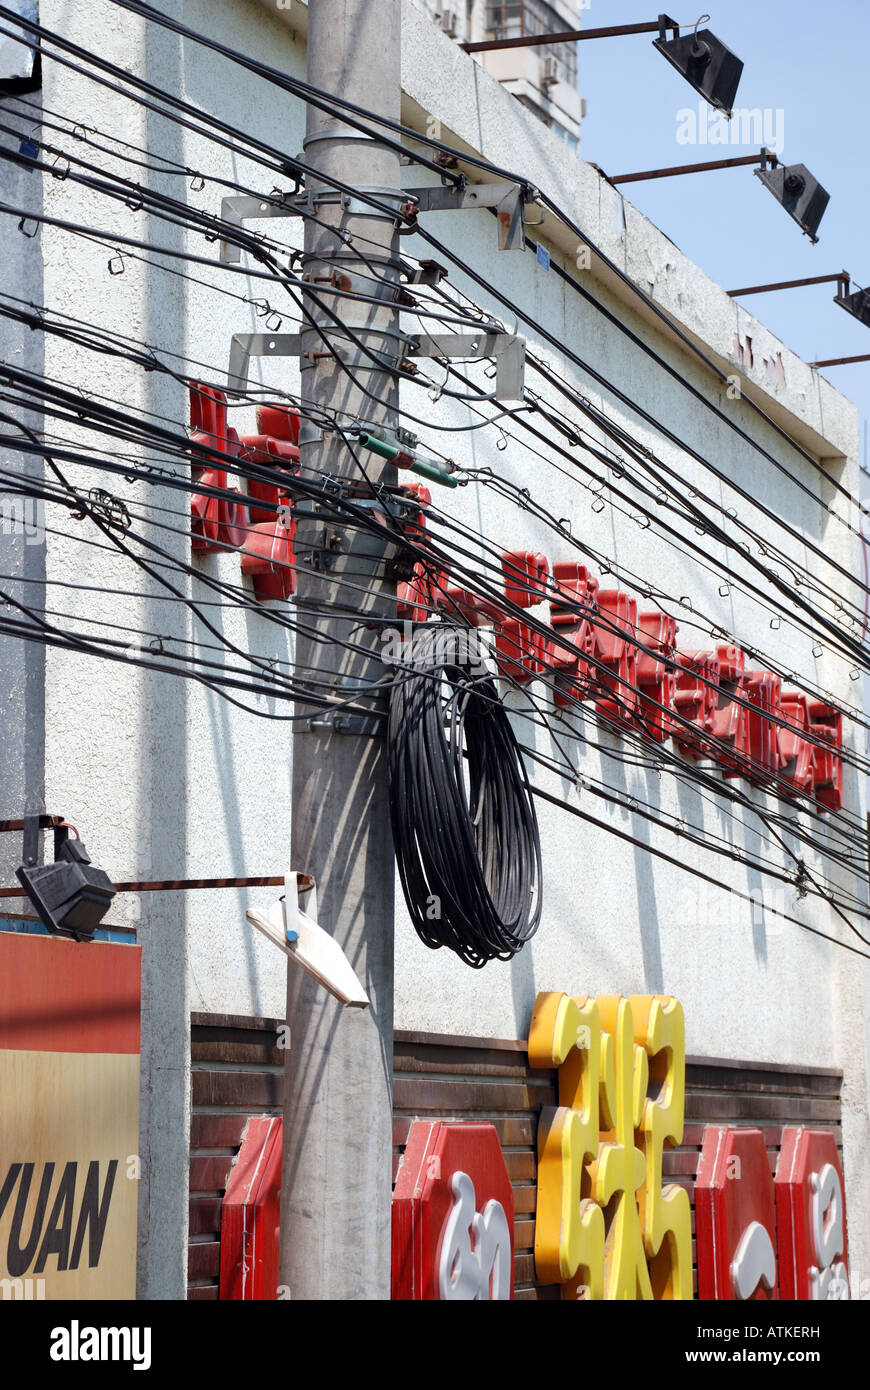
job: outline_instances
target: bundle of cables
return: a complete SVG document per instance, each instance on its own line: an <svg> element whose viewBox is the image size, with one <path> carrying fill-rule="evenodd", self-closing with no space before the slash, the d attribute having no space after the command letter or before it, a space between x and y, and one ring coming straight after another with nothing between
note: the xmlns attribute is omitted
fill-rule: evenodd
<svg viewBox="0 0 870 1390"><path fill-rule="evenodd" d="M419 630L409 645L407 674L393 684L388 731L389 790L394 845L405 899L418 936L433 950L445 945L475 969L494 959L510 960L536 931L541 915L541 848L531 789L511 725L492 678L484 666L464 666L442 658L444 625Z"/></svg>

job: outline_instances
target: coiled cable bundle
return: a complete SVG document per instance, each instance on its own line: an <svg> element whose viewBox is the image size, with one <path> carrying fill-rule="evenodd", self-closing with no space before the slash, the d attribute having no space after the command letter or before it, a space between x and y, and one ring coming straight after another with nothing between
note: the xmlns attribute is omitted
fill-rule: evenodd
<svg viewBox="0 0 870 1390"><path fill-rule="evenodd" d="M389 792L394 845L404 896L418 936L430 948L448 947L474 969L494 959L510 960L537 930L541 913L541 852L538 825L528 779L508 717L493 680L485 668L442 658L444 625L419 630L409 645L407 673L393 685L388 730Z"/></svg>

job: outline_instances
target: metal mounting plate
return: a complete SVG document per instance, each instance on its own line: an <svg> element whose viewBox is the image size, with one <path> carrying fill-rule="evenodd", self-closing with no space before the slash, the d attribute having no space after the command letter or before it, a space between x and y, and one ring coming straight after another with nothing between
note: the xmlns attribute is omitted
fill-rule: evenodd
<svg viewBox="0 0 870 1390"><path fill-rule="evenodd" d="M523 250L525 246L524 202L534 200L534 191L516 183L496 182L479 184L441 185L404 190L366 188L361 190L390 203L416 203L418 212L494 208L498 211L499 250ZM220 219L241 227L244 221L277 217L298 217L313 209L312 202L323 201L342 202L351 215L383 215L369 204L334 190L318 189L285 196L285 201L249 195L235 195L222 198ZM242 248L222 240L220 250L221 262L239 263ZM413 232L412 226L405 231Z"/></svg>
<svg viewBox="0 0 870 1390"><path fill-rule="evenodd" d="M493 357L496 363L496 377L494 399L502 403L523 399L525 351L525 339L512 334L483 330L475 334L414 335L406 339L400 357L425 357L472 361ZM302 338L298 333L252 333L232 335L226 393L234 396L243 395L247 389L249 365L251 356L297 357L301 354ZM331 331L336 338L342 338L340 327ZM366 331L357 325L357 332Z"/></svg>

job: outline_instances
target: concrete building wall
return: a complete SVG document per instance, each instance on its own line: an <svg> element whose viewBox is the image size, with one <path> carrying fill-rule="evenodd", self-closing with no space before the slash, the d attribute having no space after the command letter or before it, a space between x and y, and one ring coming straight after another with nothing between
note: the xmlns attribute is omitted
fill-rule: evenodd
<svg viewBox="0 0 870 1390"><path fill-rule="evenodd" d="M38 644L7 640L0 667L0 819L19 819L22 815L44 813L44 649ZM16 494L10 480L0 475L0 582L14 604L42 603L45 575L45 519L39 503ZM30 238L15 231L15 222L5 219L5 281L9 290L26 302L41 303L43 298L43 266ZM22 332L21 326L6 317L0 317L0 359L26 372L43 372L43 341L40 333ZM42 188L29 170L5 166L0 174L4 199L14 206L28 205L38 212L42 209ZM10 447L0 451L0 468L13 473L24 473L38 484L42 477L42 461ZM21 862L21 837L12 833L0 835L0 871L5 882L11 881L14 870ZM23 426L37 432L43 427L39 410L25 412L19 417ZM3 615L24 622L22 611L10 604L3 607ZM8 52L9 70L20 72L22 68Z"/></svg>
<svg viewBox="0 0 870 1390"><path fill-rule="evenodd" d="M418 943L397 894L396 1026L522 1038L537 989L600 993L664 992L682 999L691 1053L843 1068L847 1188L853 1261L870 1264L870 1183L861 1161L867 1134L867 963L724 891L757 892L763 885L755 873L689 846L628 808L613 808L538 767L534 780L619 830L713 875L722 891L557 808L538 804L544 858L544 917L536 940L509 965L492 963L480 974ZM195 682L50 650L45 655L45 747L22 753L25 737L18 713L3 758L35 787L44 776L46 808L75 820L95 861L116 879L281 873L288 868L292 725L241 712ZM729 400L714 376L599 263L576 277L604 307L690 382L702 399L693 396L531 253L497 253L494 219L478 211L431 214L425 227L487 280L489 292L451 265L449 282L513 328L516 319L492 291L512 299L531 350L679 472L687 487L704 488L772 539L779 529L751 507L759 499L799 533L793 552L827 580L837 576L807 548L812 541L845 566L857 563L857 538L824 511L834 491L741 400ZM559 201L593 240L841 482L858 493L856 409L679 253L676 247L412 6L403 5L403 118L423 132L440 120L442 138L514 170ZM141 1297L183 1297L186 1229L187 1033L190 1010L282 1016L284 963L245 923L244 906L273 899L274 889L119 897L112 918L138 927L145 963ZM54 215L106 229L102 246L49 226L25 248L29 280L51 306L225 371L231 334L261 328L265 293L292 331L293 308L261 280L162 259L162 264L230 292L218 293L127 254L122 276L107 273L113 232L214 256L215 245L46 176L43 194ZM849 704L860 704L846 664L827 653L814 658L811 639L733 587L720 594L721 577L610 506L594 511L594 494L527 447L513 421L503 450L494 429L449 434L474 420L466 408L404 385L403 407L422 418L421 441L520 484L622 573L693 604L679 609L681 647L709 647L711 623ZM106 1L42 0L42 23L293 155L302 148L303 105L189 41L141 24ZM45 576L92 586L58 592L57 607L76 617L140 628L168 645L206 637L183 600L216 601L207 576L239 582L238 559L226 554L196 560L197 579L167 571L177 595L119 555L94 528L50 507ZM46 63L45 106L186 166L192 177L151 173L151 184L218 214L224 177L268 192L277 179L233 150L225 152L113 93ZM651 768L617 760L625 749L588 714L582 723L587 745L570 745L577 769L747 852L781 860L762 822ZM186 24L301 78L305 72L304 5L278 6L250 0L162 0ZM188 418L184 384L45 337L45 372L181 423ZM541 549L553 560L578 558L531 517L483 485L472 485L434 498L445 514L482 532L497 549ZM716 480L521 321L526 314L723 471ZM248 651L289 664L293 641L256 612L208 607L210 620ZM117 482L133 513L185 525L186 497L168 487ZM773 904L826 934L848 935L827 904L788 889ZM575 273L579 238L548 217L537 233L555 261ZM527 701L511 693L521 738L546 756L557 752L552 735L526 717ZM779 471L711 414L703 400L715 402L783 465ZM264 385L296 390L297 364L274 361L255 365ZM190 554L186 537L151 526L147 538L182 559ZM845 804L863 818L864 789L850 769ZM108 486L104 473L69 465L76 485ZM447 260L419 237L409 237L406 252ZM241 433L253 431L253 409L244 406L230 417ZM260 699L257 710L289 715L287 702ZM806 865L837 879L840 870L809 854ZM776 798L749 791L759 813L777 808ZM302 231L288 220L279 233L296 246ZM409 166L408 187L431 177ZM17 711L23 676L11 674ZM492 389L478 368L467 375Z"/></svg>
<svg viewBox="0 0 870 1390"><path fill-rule="evenodd" d="M787 889L777 896L755 873L686 846L633 813L607 807L536 767L534 780L613 826L718 878L721 891L563 812L538 805L544 851L545 914L536 940L510 963L486 966L483 984L452 955L431 952L398 926L397 1026L522 1037L538 989L586 993L668 992L680 998L687 1014L687 1048L691 1053L839 1066L845 1071L844 1126L849 1203L857 1251L868 1248L870 1194L860 1158L868 1138L868 974L866 962L734 897L728 889L754 894L818 930L858 945L828 905ZM479 70L458 61L447 43L408 15L403 60L404 91L422 112L438 112L443 137L528 178L566 209L590 239L680 324L768 415L826 464L831 477L859 496L857 411L731 299L588 165L568 155L556 137L525 121L513 102ZM689 488L704 488L773 542L779 528L752 509L753 498L851 572L859 574L858 536L827 513L833 502L851 525L857 521L827 483L740 400L729 401L711 372L668 337L606 273L577 276L606 308L685 377L703 398L700 402L533 257L493 253L494 233L484 217L440 215L435 234L512 299L687 444L713 461L725 477L717 482L548 346L530 339L530 348L677 470ZM583 542L677 599L686 594L696 612L677 608L682 649L711 648L710 626L725 627L751 648L860 712L860 691L846 662L815 649L809 637L732 586L720 594L721 578L609 506L593 512L594 497L512 441L502 453L476 435L457 447L457 458L492 468L531 491L557 518L567 513ZM606 760L594 747L620 748L591 718L576 767L741 849L782 863L759 817L729 811L663 773ZM445 506L505 549L542 549L554 560L575 554L482 488L452 494ZM547 220L538 234L556 260L573 270L578 242ZM767 462L705 408L710 399L774 456L782 470ZM791 552L839 591L844 581L794 539ZM847 769L845 804L863 819L863 779ZM806 861L852 891L867 893L819 856ZM556 753L547 731L527 726L525 736L539 752ZM750 789L750 800L759 813L776 810L778 798ZM468 293L511 323L504 307L469 284ZM863 741L851 727L845 738L860 753Z"/></svg>
<svg viewBox="0 0 870 1390"><path fill-rule="evenodd" d="M287 716L291 706L260 697L246 714L196 682L95 658L7 644L4 668L18 712L24 671L34 692L45 666L45 705L8 725L6 753L30 789L44 779L44 806L75 821L95 862L119 879L279 874L289 869L291 724L259 718L260 709ZM231 333L257 327L264 282L203 268L201 279L229 290L219 294L182 277L198 271L167 255L129 248L119 274L112 233L180 252L186 236L161 220L97 197L79 185L44 178L46 205L55 216L104 230L100 245L46 225L34 242L9 232L27 298L149 344L179 372L180 381L71 346L50 334L26 336L44 355L45 374L184 427L189 416L183 354L225 372ZM151 893L116 898L110 920L137 928L144 949L139 1287L142 1298L183 1297L186 1281L189 1016L198 1009L258 1015L283 1013L284 962L245 922L244 906L272 901L274 889L248 892ZM292 660L290 636L250 610L232 611L207 584L166 567L166 556L190 559L188 496L168 487L110 479L100 470L71 465L63 470L76 487L104 487L123 494L152 549L131 547L153 570L149 575L124 556L92 524L71 521L66 508L48 506L45 569L53 609L86 631L131 643L134 657L159 660L159 649L182 653L193 639L213 646L199 654L247 665L224 651L184 605L193 598L220 634L267 662ZM102 1L89 7L43 0L40 21L78 44L205 109L294 153L301 147L305 115L299 103L265 92L201 50ZM262 177L233 152L223 155L152 111L46 60L44 90L46 109L89 127L94 142L107 134L165 160L241 182ZM304 76L304 51L254 4L212 6L163 6L187 23L268 60L278 42L289 65ZM190 188L193 177L153 174L151 186L219 212L223 189L208 181L199 195ZM238 557L217 554L194 562L200 575L240 584ZM130 168L87 147L93 162L129 176ZM216 258L216 245L191 234L187 250ZM45 745L24 758L14 744L33 740L44 725ZM93 434L63 425L56 432L93 448ZM240 432L254 432L253 407L231 417ZM8 816L23 800L7 783ZM182 529L173 533L150 523L163 521ZM102 590L133 592L129 599Z"/></svg>

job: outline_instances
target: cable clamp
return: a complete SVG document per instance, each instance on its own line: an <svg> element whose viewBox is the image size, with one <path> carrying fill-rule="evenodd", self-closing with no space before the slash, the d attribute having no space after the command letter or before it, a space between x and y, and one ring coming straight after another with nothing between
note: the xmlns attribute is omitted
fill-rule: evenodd
<svg viewBox="0 0 870 1390"><path fill-rule="evenodd" d="M339 734L368 737L382 737L384 733L384 721L378 718L344 714L336 714L317 717L308 721L308 732L324 731Z"/></svg>

